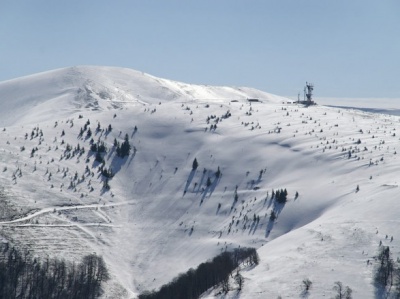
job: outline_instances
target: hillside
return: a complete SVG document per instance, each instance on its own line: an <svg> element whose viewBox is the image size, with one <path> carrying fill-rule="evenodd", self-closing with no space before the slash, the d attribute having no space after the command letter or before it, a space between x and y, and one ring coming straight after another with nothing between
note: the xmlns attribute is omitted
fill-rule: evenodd
<svg viewBox="0 0 400 299"><path fill-rule="evenodd" d="M393 254L399 255L396 231L399 212L397 201L398 184L396 175L400 167L397 156L399 117L341 108L317 106L307 108L287 103L287 99L252 89L191 85L159 78L128 69L86 66L56 70L0 83L1 155L1 235L3 241L29 250L36 256L55 256L73 260L87 253L95 252L103 256L113 279L106 285L104 297L131 298L144 291L160 287L182 272L201 263L223 251L242 246L257 247L261 261L259 266L243 271L245 283L242 293L232 292L226 298L295 298L301 296L301 281L308 277L314 283L308 298L331 297L333 283L339 280L351 287L355 298L373 298L372 267L365 262L374 258L380 241L391 246ZM122 144L126 138L132 149L127 157L119 157L114 142ZM272 191L285 189L288 193L286 203L280 204L271 198ZM104 167L97 159L91 143L105 146L106 151L98 154L104 161ZM100 171L112 170L113 177L108 180ZM200 165L193 171L192 164L195 157ZM214 297L217 291L211 290L205 297ZM272 210L278 218L270 220ZM250 103L248 99L260 99Z"/></svg>

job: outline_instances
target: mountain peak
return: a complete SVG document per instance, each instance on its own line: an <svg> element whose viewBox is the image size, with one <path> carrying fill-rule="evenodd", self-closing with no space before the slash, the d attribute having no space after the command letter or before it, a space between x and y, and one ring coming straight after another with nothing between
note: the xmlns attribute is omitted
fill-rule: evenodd
<svg viewBox="0 0 400 299"><path fill-rule="evenodd" d="M125 68L97 66L76 66L44 72L7 81L0 82L0 116L5 124L12 124L30 121L34 122L46 120L47 115L67 115L80 109L102 110L113 109L121 109L128 105L141 105L156 104L167 101L188 101L227 102L233 100L245 100L249 98L259 98L265 101L281 101L286 99L254 89L188 84L155 77L145 73ZM27 119L28 112L31 119Z"/></svg>

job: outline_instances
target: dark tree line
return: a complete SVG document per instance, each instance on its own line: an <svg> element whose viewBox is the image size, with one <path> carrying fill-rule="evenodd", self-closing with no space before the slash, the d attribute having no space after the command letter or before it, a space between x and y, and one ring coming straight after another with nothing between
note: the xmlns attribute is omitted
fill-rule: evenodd
<svg viewBox="0 0 400 299"><path fill-rule="evenodd" d="M393 260L391 251L389 246L380 246L377 256L375 256L374 279L376 290L376 294L384 298L400 298L400 261L397 257L397 261Z"/></svg>
<svg viewBox="0 0 400 299"><path fill-rule="evenodd" d="M243 262L253 265L254 264L258 264L259 260L258 254L254 248L240 248L235 250L232 252L224 252L214 258L210 261L201 264L195 269L190 269L185 273L181 274L171 282L161 287L160 290L151 292L145 292L139 296L139 299L193 299L197 298L209 288L222 283L223 286L229 279L229 277L234 270Z"/></svg>
<svg viewBox="0 0 400 299"><path fill-rule="evenodd" d="M392 285L393 281L393 271L395 267L394 262L391 256L390 248L387 246L381 246L380 249L376 258L377 260L377 265L375 271L374 279L376 284L382 287L385 287L389 285Z"/></svg>
<svg viewBox="0 0 400 299"><path fill-rule="evenodd" d="M0 255L0 299L11 299L15 298L22 299L41 299L45 298L54 299L79 299L83 298L92 299L97 298L101 293L101 282L108 280L109 276L107 269L102 257L92 254L85 256L79 264L68 263L63 260L53 259L48 259L41 261L32 258L26 253L23 254L14 248L3 251Z"/></svg>

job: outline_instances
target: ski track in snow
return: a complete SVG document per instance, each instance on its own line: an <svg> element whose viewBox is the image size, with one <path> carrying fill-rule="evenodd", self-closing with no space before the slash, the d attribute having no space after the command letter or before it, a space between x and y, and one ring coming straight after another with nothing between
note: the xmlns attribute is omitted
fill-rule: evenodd
<svg viewBox="0 0 400 299"><path fill-rule="evenodd" d="M44 214L57 212L60 211L76 210L89 209L93 210L94 209L99 209L109 207L126 205L133 204L134 200L130 201L128 201L109 204L99 205L79 205L63 207L51 207L43 209L27 216L16 219L9 221L4 221L0 222L0 225L9 225L30 220L36 217ZM109 218L103 215L102 216L105 220L109 221Z"/></svg>

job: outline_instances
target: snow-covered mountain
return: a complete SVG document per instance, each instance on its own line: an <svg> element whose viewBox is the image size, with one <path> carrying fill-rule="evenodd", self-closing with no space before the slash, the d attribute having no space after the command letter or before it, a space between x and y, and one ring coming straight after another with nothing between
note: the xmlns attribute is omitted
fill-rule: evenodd
<svg viewBox="0 0 400 299"><path fill-rule="evenodd" d="M374 298L372 261L380 242L391 247L394 255L399 255L397 227L400 208L397 203L399 162L397 157L399 117L350 109L319 106L305 107L292 104L290 100L254 89L192 85L158 78L129 69L84 66L56 70L0 83L0 118L3 129L0 133L1 235L3 239L38 256L54 256L73 260L87 253L96 252L104 257L113 278L105 286L105 298L133 298L145 290L156 289L176 276L224 251L241 246L257 247L261 260L259 266L242 271L245 281L243 290L230 292L223 298L296 298L302 296L302 280L308 277L313 283L308 298L333 297L333 282L340 281L352 288L354 298ZM114 175L107 181L110 189L104 188L106 177L99 172L101 166L90 146L91 138L95 144L105 144L104 169L110 169ZM114 142L122 144L126 138L131 146L130 156L119 158ZM271 198L272 191L287 189L287 202L281 205ZM204 297L218 297L217 291L211 290ZM199 164L196 170L191 169L195 158ZM272 210L278 218L271 221Z"/></svg>

